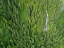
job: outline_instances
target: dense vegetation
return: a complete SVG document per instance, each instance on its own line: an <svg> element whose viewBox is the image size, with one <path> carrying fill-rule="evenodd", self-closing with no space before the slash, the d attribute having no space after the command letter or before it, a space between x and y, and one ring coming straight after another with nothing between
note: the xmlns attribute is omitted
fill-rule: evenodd
<svg viewBox="0 0 64 48"><path fill-rule="evenodd" d="M63 46L64 44L64 24L63 26L64 22L64 10L60 10L62 9L62 1L60 0L0 0L0 48L64 48ZM48 22L46 27L46 20L48 14ZM46 29L47 27L47 31Z"/></svg>

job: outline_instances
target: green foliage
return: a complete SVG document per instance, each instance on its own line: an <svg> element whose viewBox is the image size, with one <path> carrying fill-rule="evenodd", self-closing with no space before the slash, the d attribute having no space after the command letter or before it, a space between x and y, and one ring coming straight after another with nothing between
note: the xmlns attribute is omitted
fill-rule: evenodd
<svg viewBox="0 0 64 48"><path fill-rule="evenodd" d="M63 32L64 30L63 25L64 21L63 20L64 16L63 18L64 15L63 12L59 12L62 10L60 10L61 4L60 5L61 1L59 0L11 0L13 1L9 0L0 0L0 48L60 48L60 46L64 39L62 34L60 32L64 33ZM48 11L49 19L48 26L49 24L48 31L44 31L45 24L46 20L46 10Z"/></svg>

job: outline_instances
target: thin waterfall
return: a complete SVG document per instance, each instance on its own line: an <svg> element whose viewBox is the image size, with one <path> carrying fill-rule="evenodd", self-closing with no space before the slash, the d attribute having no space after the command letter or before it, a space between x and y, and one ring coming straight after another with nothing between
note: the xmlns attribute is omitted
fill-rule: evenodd
<svg viewBox="0 0 64 48"><path fill-rule="evenodd" d="M48 13L46 9L46 19L44 31L47 31L48 29Z"/></svg>

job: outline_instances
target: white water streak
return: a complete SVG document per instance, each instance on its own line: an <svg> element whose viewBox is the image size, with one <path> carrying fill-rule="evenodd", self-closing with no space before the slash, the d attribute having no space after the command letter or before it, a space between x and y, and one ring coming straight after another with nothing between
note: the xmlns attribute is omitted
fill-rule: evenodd
<svg viewBox="0 0 64 48"><path fill-rule="evenodd" d="M47 31L48 29L48 12L46 10L46 19L44 31Z"/></svg>

